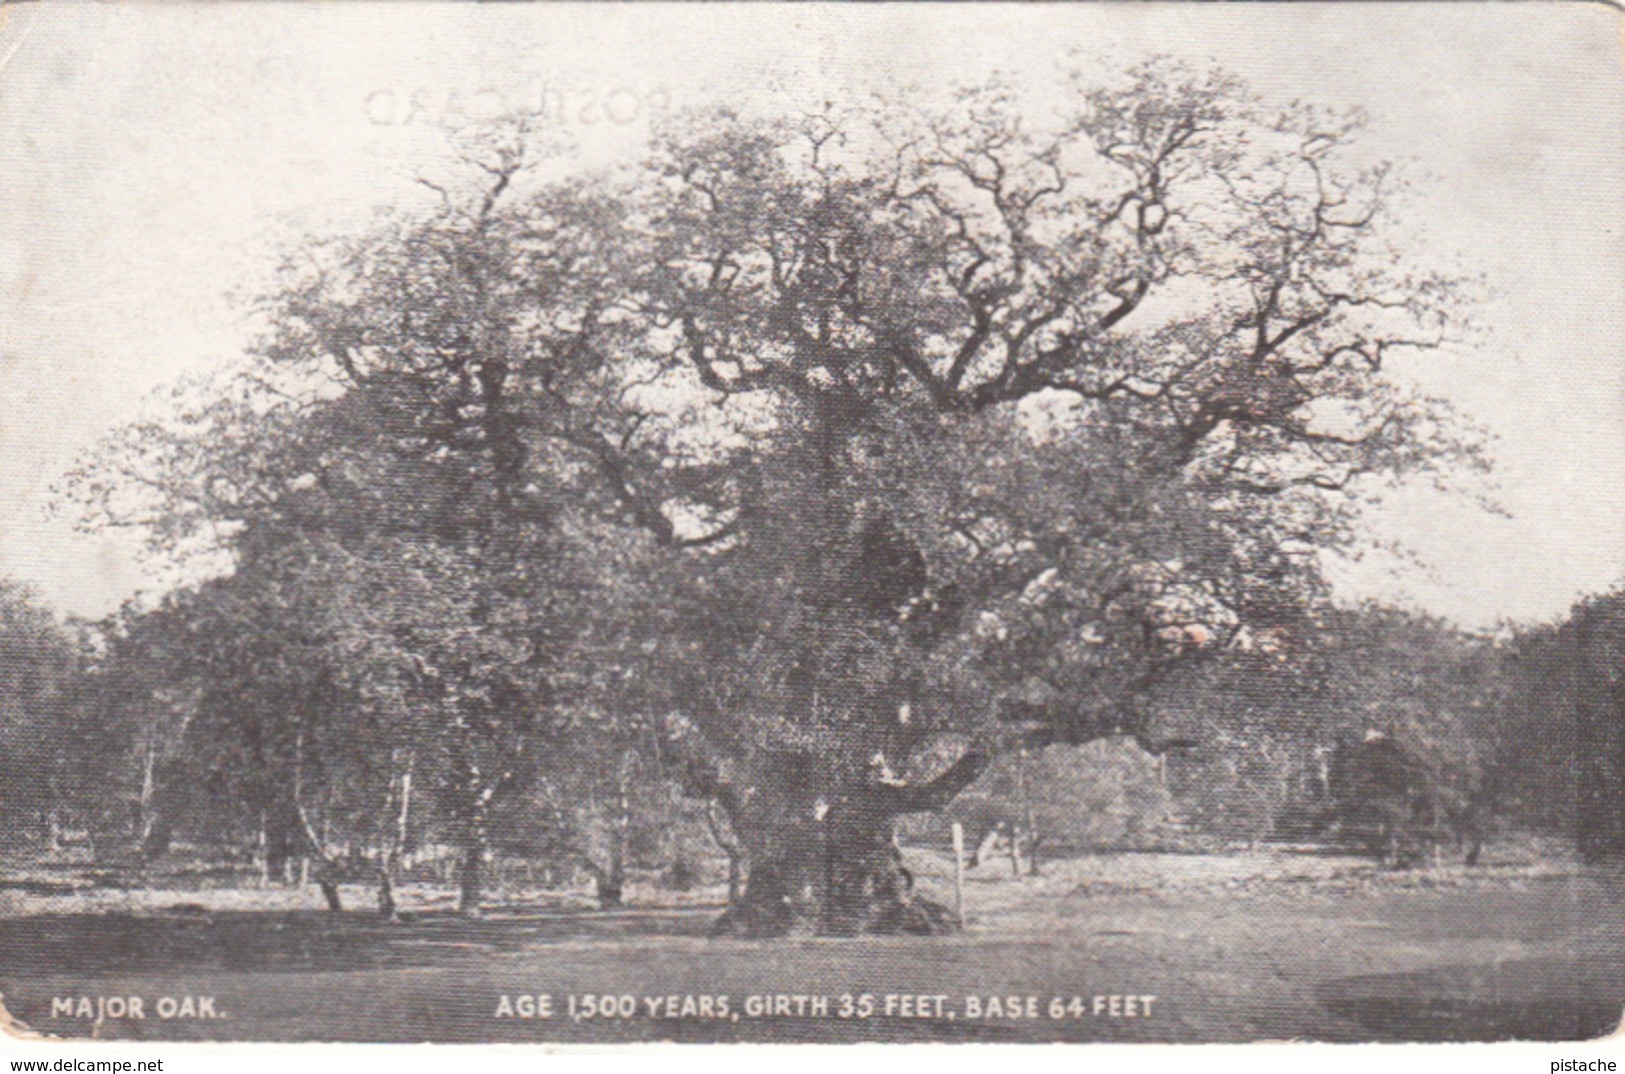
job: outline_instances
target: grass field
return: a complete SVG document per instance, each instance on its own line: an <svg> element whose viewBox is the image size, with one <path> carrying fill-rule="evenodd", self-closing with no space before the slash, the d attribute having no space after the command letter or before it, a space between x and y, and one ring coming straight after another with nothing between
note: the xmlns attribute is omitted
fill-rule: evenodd
<svg viewBox="0 0 1625 1074"><path fill-rule="evenodd" d="M327 914L314 893L283 889L118 890L32 876L0 881L0 992L10 1017L34 1033L134 1039L432 1041L825 1040L1129 1041L1578 1039L1610 1032L1625 1009L1625 887L1620 874L1522 850L1504 850L1480 864L1392 874L1357 859L1278 852L1221 855L1107 854L1051 863L1042 877L1014 879L998 867L971 872L966 892L967 931L955 937L750 941L707 939L719 894L634 889L628 910L599 913L571 893L510 890L483 921L466 921L448 913L449 891L407 888L412 920L389 926L364 910ZM946 895L947 862L916 852L910 862L933 894ZM589 997L610 997L610 1017L583 1017ZM523 1017L539 996L548 996L552 1017ZM141 999L143 1017L130 1017L130 997Z"/></svg>

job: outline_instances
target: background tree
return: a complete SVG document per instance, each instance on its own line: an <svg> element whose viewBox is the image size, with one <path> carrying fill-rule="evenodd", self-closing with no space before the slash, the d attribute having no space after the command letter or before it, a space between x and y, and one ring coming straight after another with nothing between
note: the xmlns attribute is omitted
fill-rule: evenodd
<svg viewBox="0 0 1625 1074"><path fill-rule="evenodd" d="M1346 837L1367 831L1385 853L1392 849L1371 809L1404 808L1404 841L1424 850L1444 835L1482 841L1498 801L1488 765L1500 733L1503 685L1502 655L1491 641L1438 620L1367 604L1352 608L1323 608L1296 630L1250 634L1158 702L1165 718L1203 744L1172 759L1172 784L1198 827L1230 838L1322 839L1341 828ZM1368 752L1378 767L1393 768L1395 801L1384 805L1373 789L1387 777L1372 773L1347 779ZM1411 818L1412 798L1426 814Z"/></svg>
<svg viewBox="0 0 1625 1074"><path fill-rule="evenodd" d="M284 694L309 676L310 717L364 733L349 737L371 799L402 795L408 765L435 795L464 852L460 905L477 913L484 884L493 803L525 782L517 773L544 735L552 656L567 639L573 599L559 551L568 536L558 520L571 477L550 453L549 435L573 435L566 391L594 373L582 340L595 323L597 297L578 251L589 249L570 229L596 227L588 203L568 200L574 225L561 224L548 197L511 209L503 194L526 166L517 132L507 129L471 145L467 160L481 180L466 198L430 182L443 203L426 217L389 219L368 234L301 248L285 264L284 286L266 301L266 336L244 369L186 393L167 415L135 426L70 480L96 523L145 525L164 554L222 557L234 573L222 589L254 610L228 626L204 673L221 686ZM258 754L252 762L285 797L299 765L274 765ZM238 654L269 647L278 667ZM225 719L247 725L240 705Z"/></svg>
<svg viewBox="0 0 1625 1074"><path fill-rule="evenodd" d="M1574 838L1581 852L1591 860L1619 854L1624 848L1625 754L1625 657L1620 650L1625 622L1625 595L1618 588L1581 600L1561 623L1523 628L1506 647L1508 687L1503 730L1491 759L1493 777L1502 788L1508 812L1532 827Z"/></svg>
<svg viewBox="0 0 1625 1074"><path fill-rule="evenodd" d="M54 617L28 588L0 578L0 841L57 847L70 820L85 823L86 816L69 816L76 805L82 815L86 802L74 792L75 758L96 749L96 739L80 739L82 709L87 695L84 680L84 652L75 636Z"/></svg>
<svg viewBox="0 0 1625 1074"><path fill-rule="evenodd" d="M1582 603L1565 629L1575 661L1577 746L1580 763L1578 805L1580 850L1592 860L1625 852L1625 594L1616 591Z"/></svg>
<svg viewBox="0 0 1625 1074"><path fill-rule="evenodd" d="M1043 861L1101 849L1159 849L1168 846L1177 835L1176 803L1164 783L1164 758L1149 755L1129 739L1103 739L1080 746L1054 745L1041 750L1005 754L949 805L942 818L921 818L904 826L942 841L946 820L963 823L970 866L1039 876Z"/></svg>

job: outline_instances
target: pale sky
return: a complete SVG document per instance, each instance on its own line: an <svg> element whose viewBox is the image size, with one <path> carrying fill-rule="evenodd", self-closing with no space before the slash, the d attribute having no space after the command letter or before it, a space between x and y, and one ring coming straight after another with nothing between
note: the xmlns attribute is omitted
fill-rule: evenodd
<svg viewBox="0 0 1625 1074"><path fill-rule="evenodd" d="M1366 107L1376 154L1403 160L1418 184L1405 221L1422 255L1485 274L1491 296L1474 314L1483 335L1417 374L1497 434L1498 496L1513 517L1497 518L1424 490L1398 495L1370 521L1377 533L1415 547L1427 572L1374 557L1340 574L1341 593L1397 600L1473 625L1559 615L1575 598L1625 577L1625 97L1617 13L1599 4L1443 4L711 6L427 5L70 5L0 9L0 426L0 574L31 582L64 611L99 615L148 582L127 538L74 535L69 520L48 517L49 485L106 431L138 412L144 396L182 374L239 354L249 321L231 293L253 294L278 241L362 222L373 207L427 195L410 181L447 158L441 124L466 116L545 102L590 165L637 151L651 112L724 98L840 99L898 83L940 87L1010 70L1041 87L1074 48L1090 62L1124 65L1155 51L1231 68L1269 98Z"/></svg>

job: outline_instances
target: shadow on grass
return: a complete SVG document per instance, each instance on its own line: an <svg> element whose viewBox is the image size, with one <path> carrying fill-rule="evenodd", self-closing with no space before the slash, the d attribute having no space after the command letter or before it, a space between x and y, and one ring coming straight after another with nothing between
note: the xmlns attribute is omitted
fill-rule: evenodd
<svg viewBox="0 0 1625 1074"><path fill-rule="evenodd" d="M1615 1030L1625 1009L1625 966L1608 959L1534 959L1475 965L1442 967L1421 972L1348 977L1326 982L1315 988L1316 999L1329 1010L1387 1039L1423 1042L1525 1040L1560 1041L1597 1039Z"/></svg>
<svg viewBox="0 0 1625 1074"><path fill-rule="evenodd" d="M449 912L420 913L404 923L387 923L371 911L209 912L184 904L165 912L82 915L50 914L0 920L0 965L33 973L194 972L209 970L301 972L435 966L553 943L659 937L705 937L720 907L605 912L584 909L526 910L471 920Z"/></svg>

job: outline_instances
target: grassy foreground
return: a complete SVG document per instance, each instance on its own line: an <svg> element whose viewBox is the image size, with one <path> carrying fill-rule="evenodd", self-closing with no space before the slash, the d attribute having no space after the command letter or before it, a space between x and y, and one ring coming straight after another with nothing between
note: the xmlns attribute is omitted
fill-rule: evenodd
<svg viewBox="0 0 1625 1074"><path fill-rule="evenodd" d="M122 1039L566 1042L780 1040L1164 1041L1581 1039L1608 1033L1625 1011L1625 889L1619 874L1566 863L1491 856L1484 866L1386 874L1354 859L1260 852L1231 855L1104 855L1051 864L1042 877L1014 879L998 868L973 874L967 890L968 931L952 938L752 941L706 939L716 895L633 891L634 908L602 914L561 893L514 891L483 921L464 921L445 911L445 891L410 889L417 911L406 924L384 925L365 910L329 915L313 893L282 890L61 891L15 883L0 898L0 1003L26 1030L56 1036ZM923 884L941 895L947 865L928 855L914 856Z"/></svg>

